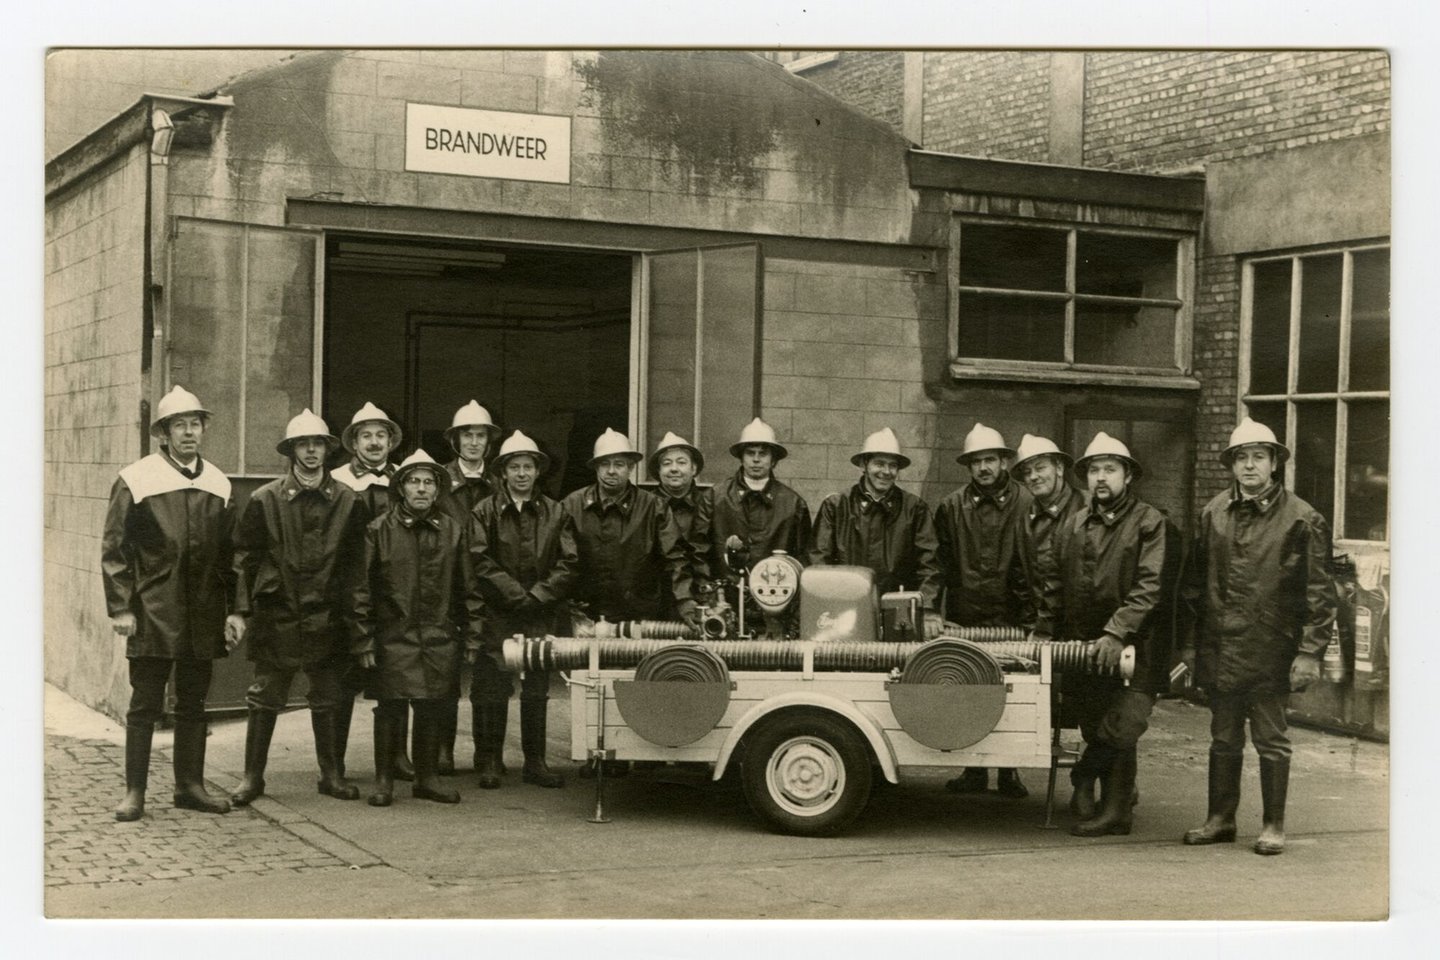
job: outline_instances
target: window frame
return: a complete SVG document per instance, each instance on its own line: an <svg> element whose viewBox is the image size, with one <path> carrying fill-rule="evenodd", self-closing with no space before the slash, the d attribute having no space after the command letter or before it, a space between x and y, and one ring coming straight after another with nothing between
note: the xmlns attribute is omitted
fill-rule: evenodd
<svg viewBox="0 0 1440 960"><path fill-rule="evenodd" d="M948 341L951 376L957 379L1003 379L1041 382L1153 387L1196 390L1200 385L1192 374L1194 294L1196 235L1186 230L1075 221L954 213L949 223L948 306ZM969 293L1065 302L1064 361L1021 360L960 356L960 296ZM1007 226L1066 233L1065 291L1042 291L966 286L960 284L960 264L964 225ZM1121 297L1079 293L1076 289L1077 245L1079 233L1172 240L1176 242L1176 298ZM1172 341L1173 363L1169 367L1078 363L1074 361L1076 305L1085 303L1157 306L1175 310L1175 324Z"/></svg>
<svg viewBox="0 0 1440 960"><path fill-rule="evenodd" d="M1388 545L1390 539L1392 499L1387 495L1384 540L1344 538L1347 485L1349 402L1383 400L1389 409L1391 390L1349 390L1352 317L1354 254L1393 247L1389 238L1378 238L1244 257L1241 264L1240 317L1237 380L1237 420L1249 415L1250 403L1285 403L1285 438L1292 451L1292 468L1285 471L1284 488L1293 492L1296 470L1304 466L1293 459L1298 418L1297 403L1316 404L1328 401L1335 403L1335 443L1333 475L1332 538L1334 544L1352 549ZM1300 327L1305 259L1341 254L1342 267L1336 390L1303 392L1298 389L1301 332ZM1291 261L1286 387L1283 393L1250 394L1252 343L1254 311L1254 274L1257 264Z"/></svg>

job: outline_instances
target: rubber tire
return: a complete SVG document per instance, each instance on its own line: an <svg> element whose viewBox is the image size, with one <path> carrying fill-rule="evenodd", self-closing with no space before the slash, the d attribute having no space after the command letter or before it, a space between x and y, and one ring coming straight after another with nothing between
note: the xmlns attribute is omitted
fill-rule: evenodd
<svg viewBox="0 0 1440 960"><path fill-rule="evenodd" d="M810 714L777 717L761 723L747 738L742 774L745 795L753 811L775 832L801 836L831 836L839 833L852 823L868 802L872 781L872 758L867 745L848 723L826 715ZM787 745L811 752L826 755L837 764L836 779L840 781L840 791L831 799L818 802L815 812L803 812L803 804L787 803L772 794L767 773L778 752L787 749Z"/></svg>

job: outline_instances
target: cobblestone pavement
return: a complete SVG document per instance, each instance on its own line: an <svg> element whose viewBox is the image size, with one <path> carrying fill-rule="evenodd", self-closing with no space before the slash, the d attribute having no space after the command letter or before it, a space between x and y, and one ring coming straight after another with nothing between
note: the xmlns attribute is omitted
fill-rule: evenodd
<svg viewBox="0 0 1440 960"><path fill-rule="evenodd" d="M78 738L46 733L45 871L47 888L76 885L98 888L114 884L131 886L163 881L219 879L236 876L258 876L277 871L289 874L345 869L345 863L252 809L238 808L221 817L172 808L173 779L169 752L153 751L145 817L134 823L117 823L112 810L124 792L123 746L106 740Z"/></svg>

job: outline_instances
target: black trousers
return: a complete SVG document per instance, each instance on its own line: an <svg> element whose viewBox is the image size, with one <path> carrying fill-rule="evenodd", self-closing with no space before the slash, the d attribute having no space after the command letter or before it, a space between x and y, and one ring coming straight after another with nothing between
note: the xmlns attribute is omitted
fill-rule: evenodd
<svg viewBox="0 0 1440 960"><path fill-rule="evenodd" d="M176 694L175 716L177 722L195 721L203 722L205 718L205 702L212 677L213 661L209 660L138 657L129 659L129 673L132 690L130 704L126 716L127 725L155 726L163 716L165 687L173 668Z"/></svg>
<svg viewBox="0 0 1440 960"><path fill-rule="evenodd" d="M306 698L312 712L332 711L340 705L342 697L342 675L348 667L348 657L337 655L327 659L299 666L282 666L266 661L255 661L253 682L247 690L246 701L250 709L276 713L283 710L288 701L290 688L296 673L304 671L309 681ZM346 702L347 707L353 701L353 694Z"/></svg>

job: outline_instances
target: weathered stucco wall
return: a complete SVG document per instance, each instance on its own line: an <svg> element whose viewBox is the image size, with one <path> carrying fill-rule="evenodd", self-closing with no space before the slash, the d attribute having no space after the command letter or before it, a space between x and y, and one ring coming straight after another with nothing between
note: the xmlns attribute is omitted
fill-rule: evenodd
<svg viewBox="0 0 1440 960"><path fill-rule="evenodd" d="M100 573L100 541L109 492L120 468L140 456L141 347L142 343L147 147L140 143L93 171L82 183L47 203L45 214L45 269L44 658L46 678L86 703L118 716L129 699L123 648L109 628Z"/></svg>

